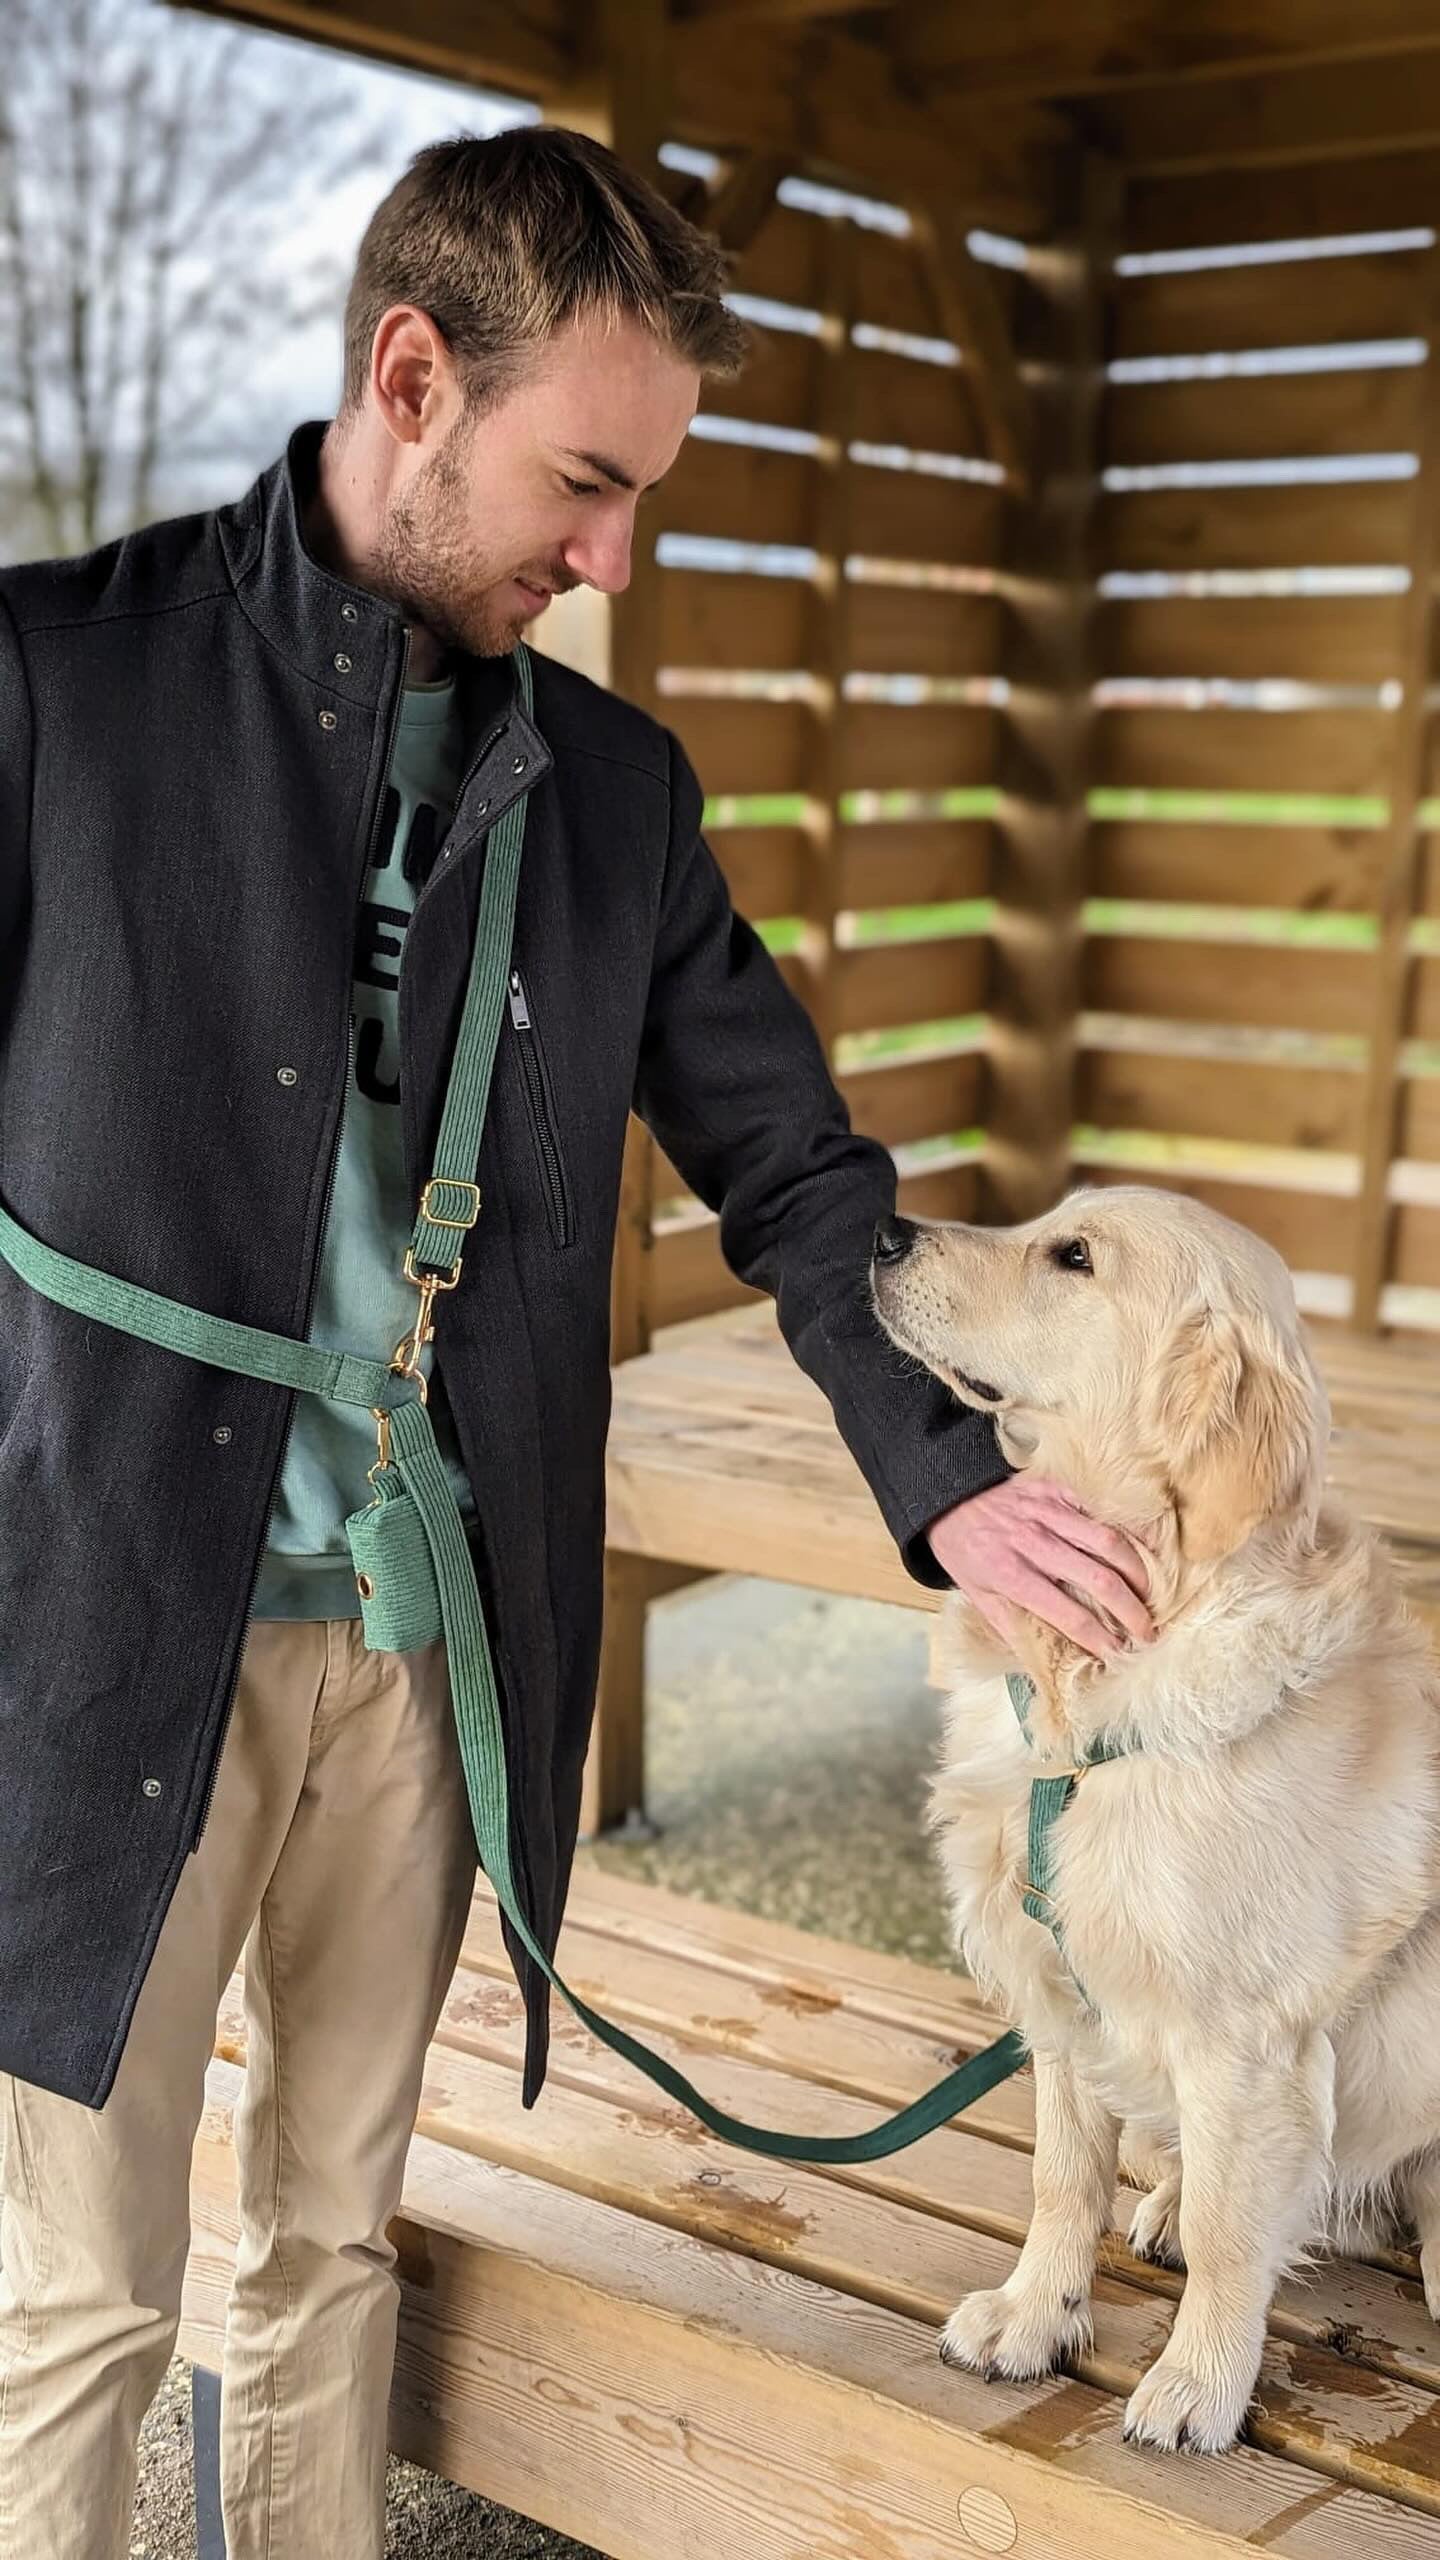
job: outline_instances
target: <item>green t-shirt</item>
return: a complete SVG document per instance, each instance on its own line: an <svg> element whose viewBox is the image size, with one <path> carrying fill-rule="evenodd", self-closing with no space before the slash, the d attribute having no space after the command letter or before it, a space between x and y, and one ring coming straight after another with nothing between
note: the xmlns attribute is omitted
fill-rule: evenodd
<svg viewBox="0 0 1440 2560"><path fill-rule="evenodd" d="M351 1073L307 1339L322 1347L352 1349L386 1361L415 1320L420 1294L402 1271L418 1205L406 1189L401 1128L398 1017L399 973L409 918L436 846L449 825L466 758L454 678L405 688L375 854L359 911L353 980ZM369 1411L302 1392L298 1400L252 1607L253 1617L293 1619L358 1617L361 1610L343 1521L372 1498L367 1472L377 1458L377 1427ZM437 1440L465 1521L474 1521L475 1507L442 1388L432 1386L429 1403ZM420 1359L427 1378L433 1371L435 1344ZM415 877L405 877L407 851Z"/></svg>

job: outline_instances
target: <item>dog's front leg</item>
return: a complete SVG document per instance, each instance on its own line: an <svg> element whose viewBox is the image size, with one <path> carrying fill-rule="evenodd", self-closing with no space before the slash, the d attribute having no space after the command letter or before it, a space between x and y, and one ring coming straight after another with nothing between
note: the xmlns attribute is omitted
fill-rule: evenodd
<svg viewBox="0 0 1440 2560"><path fill-rule="evenodd" d="M954 2312L941 2335L940 2354L946 2362L1017 2380L1041 2377L1091 2340L1089 2301L1099 2237L1108 2224L1115 2177L1119 2122L1086 2087L1068 2059L1037 2051L1034 2207L1028 2235L1013 2274L1001 2289L969 2295Z"/></svg>
<svg viewBox="0 0 1440 2560"><path fill-rule="evenodd" d="M1333 2121L1333 2050L1322 2035L1291 2052L1245 2055L1214 2050L1175 2070L1184 2168L1179 2197L1180 2238L1189 2274L1168 2344L1131 2395L1126 2412L1126 2436L1161 2449L1225 2450L1237 2437L1258 2375L1268 2309L1279 2274L1297 2259L1318 2228Z"/></svg>

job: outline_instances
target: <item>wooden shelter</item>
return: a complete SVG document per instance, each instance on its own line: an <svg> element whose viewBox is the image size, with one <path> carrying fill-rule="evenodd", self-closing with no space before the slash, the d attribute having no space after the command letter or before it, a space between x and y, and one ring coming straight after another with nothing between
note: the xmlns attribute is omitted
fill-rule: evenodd
<svg viewBox="0 0 1440 2560"><path fill-rule="evenodd" d="M1207 1200L1270 1238L1288 1257L1336 1387L1337 1473L1435 1590L1427 1449L1440 1295L1440 789L1432 768L1440 295L1440 12L1413 0L1014 0L998 11L949 0L850 8L830 0L239 0L213 0L218 14L509 92L610 142L727 242L758 351L738 383L708 387L696 432L656 500L627 594L553 606L540 637L677 728L707 788L709 835L734 890L819 1024L856 1123L895 1149L902 1205L917 1214L1012 1220L1050 1204L1073 1179L1153 1178ZM592 1833L642 1806L643 1620L652 1596L697 1572L732 1567L916 1601L832 1426L721 1259L714 1219L634 1127L614 1274L616 1397L603 1701L586 1817ZM1099 2357L1069 2438L1049 2393L1000 2430L1026 2463L975 2465L977 2506L885 2506L858 2456L823 2534L734 2515L703 2547L750 2552L1118 2549L1195 2548L1440 2551L1434 2363L1336 2316L1326 2353L1351 2363L1329 2420L1274 2439L1341 2487L1196 2492L1147 2468L1133 2513L1092 2399L1120 2387L1124 2356ZM653 2248L616 2281L631 2339L664 2301L670 2346L691 2326L682 2258L654 2230L713 2232L694 2208L591 2169L583 2145L542 2175L645 2217ZM605 1983L616 2008L684 2036L684 1989L658 1999L615 1966ZM545 2281L595 2292L604 2234L575 2220ZM1061 2443L1102 2443L1083 2516L1052 2497ZM1406 2468L1355 2456L1403 2373ZM798 2355L794 2395L833 2447L847 2407ZM912 2085L840 2063L822 2039L803 2067L828 2092ZM624 2526L594 2518L607 2549L671 2560L662 2518ZM422 2144L416 2172L433 2229L447 2228L443 2171ZM930 2405L884 2422L924 2472ZM473 2082L461 2148L503 2156ZM425 2378L436 2346L411 2288L412 2372ZM771 2338L743 2285L713 2313ZM739 2392L738 2446L770 2360L762 2345ZM814 2251L805 2266L825 2288L861 2260ZM517 2337L542 2306L509 2274ZM764 2259L753 2215L719 2236ZM899 2316L874 2268L850 2288ZM947 2188L940 2219L986 2216Z"/></svg>

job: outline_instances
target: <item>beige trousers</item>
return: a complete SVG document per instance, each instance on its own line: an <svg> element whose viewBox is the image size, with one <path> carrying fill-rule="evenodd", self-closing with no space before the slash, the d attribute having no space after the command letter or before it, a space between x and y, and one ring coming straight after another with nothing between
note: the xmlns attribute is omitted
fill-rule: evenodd
<svg viewBox="0 0 1440 2560"><path fill-rule="evenodd" d="M220 2463L229 2560L383 2560L387 2409L399 2292L386 2225L398 2205L426 2052L458 1955L476 1870L443 1641L404 1654L367 1652L359 1620L251 1621L209 1823L168 1911L110 2098L99 2112L0 2074L0 2553L8 2560L127 2560L140 2426L174 2349L189 2231L189 2167L220 1996L244 1947L249 2061L236 2125L241 2239L225 2334Z"/></svg>

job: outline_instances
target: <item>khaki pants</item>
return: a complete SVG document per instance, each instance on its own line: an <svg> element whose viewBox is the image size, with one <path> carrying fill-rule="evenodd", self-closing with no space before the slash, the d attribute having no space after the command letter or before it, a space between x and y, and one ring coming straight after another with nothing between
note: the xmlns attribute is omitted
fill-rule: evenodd
<svg viewBox="0 0 1440 2560"><path fill-rule="evenodd" d="M442 1641L404 1654L366 1652L359 1620L251 1621L209 1824L169 1909L110 2099L98 2112L0 2074L0 2552L6 2560L124 2560L129 2551L139 2426L174 2350L188 2240L188 2177L220 1995L244 1946L249 2059L236 2129L241 2235L224 2351L221 2466L228 2560L382 2560L388 2403L399 2292L385 2226L398 2205L426 2051L459 1953L476 1867Z"/></svg>

